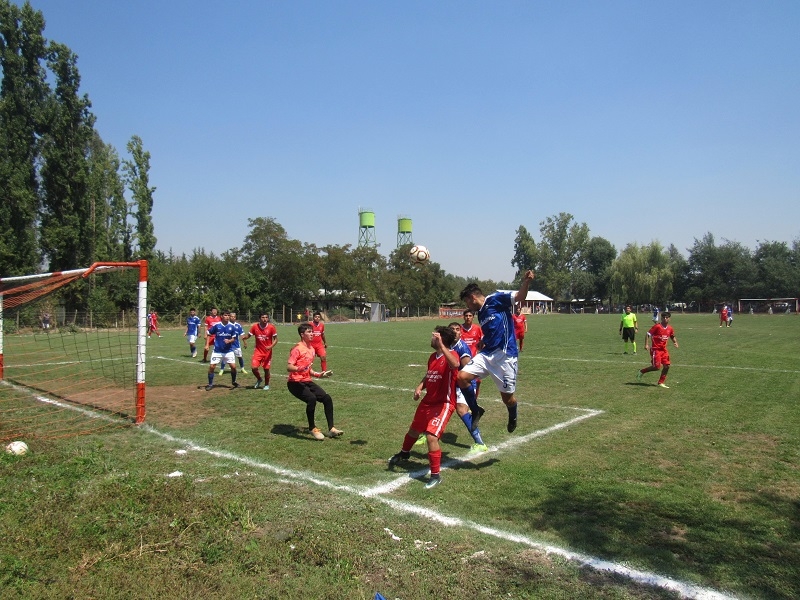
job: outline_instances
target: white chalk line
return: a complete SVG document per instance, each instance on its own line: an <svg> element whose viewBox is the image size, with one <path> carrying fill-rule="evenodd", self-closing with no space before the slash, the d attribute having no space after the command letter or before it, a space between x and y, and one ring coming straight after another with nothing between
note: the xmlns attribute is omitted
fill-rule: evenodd
<svg viewBox="0 0 800 600"><path fill-rule="evenodd" d="M504 531L455 517L451 517L424 507L378 495L375 488L360 488L334 483L313 474L279 467L225 451L215 450L159 431L144 423L139 429L173 443L177 443L191 450L236 462L292 480L313 484L320 487L376 500L399 512L417 515L446 526L466 528L499 539L523 545L576 562L599 571L617 574L639 583L673 591L685 598L700 600L737 600L732 596L727 596L717 591L649 572L633 569L624 565L540 542L526 536ZM584 419L600 414L604 411L575 408L587 413L569 421L511 440L497 447L505 449L521 444ZM37 400L80 412L88 417L115 422L124 422L124 420L90 410L62 403L40 395L33 395ZM23 391L30 391L2 380L1 384Z"/></svg>
<svg viewBox="0 0 800 600"><path fill-rule="evenodd" d="M733 597L717 591L653 573L636 569L617 563L534 540L530 537L505 531L456 517L449 516L422 506L378 495L375 488L364 488L338 484L310 473L288 469L261 462L229 452L211 449L157 430L144 424L141 429L166 440L183 446L190 450L229 460L272 473L287 480L316 485L323 488L376 500L398 512L413 514L449 527L460 527L502 540L527 546L550 555L555 555L602 572L612 573L642 584L673 591L685 598L700 600L737 600ZM603 412L591 410L577 418L522 437L514 444L509 443L506 447L520 444L550 432L566 427L571 423L591 417Z"/></svg>

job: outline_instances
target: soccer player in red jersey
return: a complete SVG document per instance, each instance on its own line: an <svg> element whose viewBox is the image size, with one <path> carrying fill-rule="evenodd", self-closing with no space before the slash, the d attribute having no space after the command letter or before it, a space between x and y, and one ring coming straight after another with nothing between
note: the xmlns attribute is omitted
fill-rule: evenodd
<svg viewBox="0 0 800 600"><path fill-rule="evenodd" d="M312 346L313 332L310 323L303 323L297 328L301 340L290 352L287 367L289 373L287 387L291 394L306 403L306 412L310 433L316 440L324 440L325 436L315 424L315 412L317 402L322 402L329 430L328 436L332 438L341 436L343 432L334 427L334 410L332 398L318 385L312 381L311 377L320 378L331 377L332 371L317 372L312 370L315 353Z"/></svg>
<svg viewBox="0 0 800 600"><path fill-rule="evenodd" d="M645 342L645 351L650 350L651 356L651 365L639 371L636 377L637 381L641 381L644 373L661 370L661 374L657 385L663 388L668 388L665 382L670 366L670 359L667 347L667 340L671 339L675 347L678 348L678 344L674 330L669 324L671 316L670 312L663 312L661 315L661 323L656 324L647 332Z"/></svg>
<svg viewBox="0 0 800 600"><path fill-rule="evenodd" d="M313 334L312 346L317 356L319 356L321 360L321 371L327 371L327 356L326 352L327 344L325 336L325 326L322 320L321 312L317 311L313 313L313 319L311 323Z"/></svg>
<svg viewBox="0 0 800 600"><path fill-rule="evenodd" d="M152 308L151 311L147 316L148 320L148 338L150 338L152 333L156 333L157 337L161 337L158 327L158 316L157 312Z"/></svg>
<svg viewBox="0 0 800 600"><path fill-rule="evenodd" d="M512 315L514 326L514 331L517 342L519 352L523 351L524 338L527 331L527 323L526 316L521 311L521 307L517 306L514 313Z"/></svg>
<svg viewBox="0 0 800 600"><path fill-rule="evenodd" d="M277 339L278 335L275 326L271 323L268 313L262 313L259 317L259 322L252 325L248 332L244 333L240 339L246 349L246 340L252 337L256 338L255 348L251 361L251 365L252 371L257 380L253 388L260 389L269 390L271 361L272 358L273 348L277 343ZM263 388L259 368L263 368L264 373Z"/></svg>
<svg viewBox="0 0 800 600"><path fill-rule="evenodd" d="M455 343L455 333L448 327L438 325L433 332L430 344L435 351L429 357L426 375L414 393L414 399L419 400L422 388L427 391L416 409L414 417L402 444L401 451L391 457L388 462L390 468L409 459L411 450L422 432L426 434L431 475L425 487L430 490L441 482L441 451L439 440L444 432L451 416L456 410L456 378L460 364L458 354L450 348Z"/></svg>
<svg viewBox="0 0 800 600"><path fill-rule="evenodd" d="M478 353L480 341L483 336L483 333L479 325L473 323L474 315L473 311L467 308L463 313L463 318L464 322L461 326L461 340L465 342L474 356Z"/></svg>
<svg viewBox="0 0 800 600"><path fill-rule="evenodd" d="M205 342L203 358L201 362L208 362L208 356L209 350L214 344L214 335L209 335L208 331L212 328L214 324L222 321L218 313L218 309L214 306L211 310L210 315L207 315L204 320L205 328L205 336L206 340Z"/></svg>

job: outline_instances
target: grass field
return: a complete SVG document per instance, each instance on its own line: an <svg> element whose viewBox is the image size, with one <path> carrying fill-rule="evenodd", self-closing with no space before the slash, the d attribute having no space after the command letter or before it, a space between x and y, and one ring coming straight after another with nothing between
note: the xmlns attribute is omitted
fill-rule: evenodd
<svg viewBox="0 0 800 600"><path fill-rule="evenodd" d="M642 327L637 356L622 355L618 315L531 316L518 381L519 427L513 435L505 432L506 411L490 381L481 386L481 404L489 408L480 425L491 452L469 456L470 437L461 421L453 418L443 439L443 484L425 491L426 455L416 446L409 470L388 471L385 461L398 450L416 406L411 393L423 374L433 322L328 324L330 380L320 382L334 399L342 439L313 441L306 430L304 406L286 391L285 361L298 333L294 327L280 326L270 391L230 388L227 374L207 393L206 366L192 359L179 329L148 341L146 425L68 439L36 442L26 457L0 456L0 597L13 598L372 598L378 591L388 598L800 598L800 319L793 316L737 316L731 329L720 329L715 315L677 315L672 320L681 348L670 348L673 365L665 389L656 387L657 373L635 382L636 369L647 365ZM13 361L13 336L6 337L6 362Z"/></svg>

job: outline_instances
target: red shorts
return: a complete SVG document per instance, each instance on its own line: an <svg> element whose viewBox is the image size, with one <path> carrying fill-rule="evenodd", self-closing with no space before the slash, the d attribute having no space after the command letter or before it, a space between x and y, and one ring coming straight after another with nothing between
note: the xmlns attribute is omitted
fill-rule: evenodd
<svg viewBox="0 0 800 600"><path fill-rule="evenodd" d="M322 357L326 356L326 350L323 343L321 341L317 343L313 341L311 345L314 350L316 355Z"/></svg>
<svg viewBox="0 0 800 600"><path fill-rule="evenodd" d="M667 349L651 349L651 362L652 366L658 368L663 365L670 366L670 358Z"/></svg>
<svg viewBox="0 0 800 600"><path fill-rule="evenodd" d="M439 438L443 434L452 414L455 410L455 406L449 403L443 404L431 404L419 403L411 425L412 430L422 433L429 433Z"/></svg>
<svg viewBox="0 0 800 600"><path fill-rule="evenodd" d="M272 350L266 352L255 352L252 357L251 362L251 366L254 370L260 367L267 370L271 369Z"/></svg>

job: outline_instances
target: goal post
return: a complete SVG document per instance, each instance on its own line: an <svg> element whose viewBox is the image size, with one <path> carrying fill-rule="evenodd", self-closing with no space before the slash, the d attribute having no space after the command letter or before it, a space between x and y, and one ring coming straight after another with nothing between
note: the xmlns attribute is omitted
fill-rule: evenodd
<svg viewBox="0 0 800 600"><path fill-rule="evenodd" d="M143 423L146 415L145 390L148 262L142 260L133 262L98 262L86 268L59 272L0 278L0 441L18 435L47 438L81 434L116 423ZM125 298L126 310L121 310L109 299L113 295ZM131 275L106 275L124 271L139 273L135 292ZM99 415L95 425L87 425L86 416Z"/></svg>

